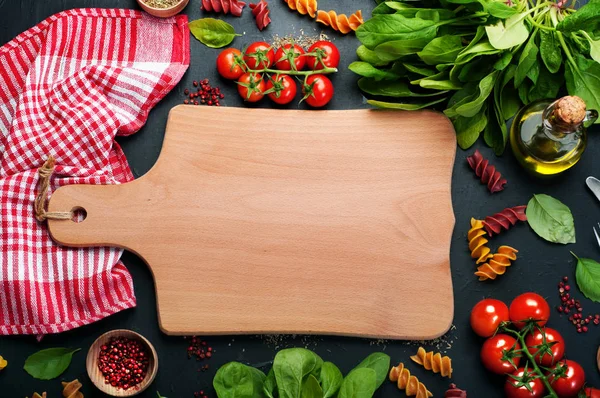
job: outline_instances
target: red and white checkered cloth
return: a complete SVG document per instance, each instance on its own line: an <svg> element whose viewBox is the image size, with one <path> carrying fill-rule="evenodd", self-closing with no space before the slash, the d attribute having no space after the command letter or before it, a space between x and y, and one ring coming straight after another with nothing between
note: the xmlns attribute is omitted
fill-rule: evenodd
<svg viewBox="0 0 600 398"><path fill-rule="evenodd" d="M43 334L60 332L93 322L136 304L131 276L119 259L123 250L107 248L68 248L59 246L51 240L45 222L38 222L33 213L38 178L37 170L51 154L55 157L57 165L50 186L50 191L67 184L113 184L130 181L133 177L123 152L114 139L115 135L129 135L143 127L151 108L178 83L189 65L189 34L186 15L161 20L133 10L93 9L77 9L56 14L20 35L0 49L0 334Z"/></svg>

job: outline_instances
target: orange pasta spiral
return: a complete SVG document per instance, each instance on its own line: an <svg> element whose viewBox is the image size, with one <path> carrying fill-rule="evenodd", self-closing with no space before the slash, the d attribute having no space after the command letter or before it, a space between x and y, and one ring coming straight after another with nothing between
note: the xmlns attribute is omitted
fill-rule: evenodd
<svg viewBox="0 0 600 398"><path fill-rule="evenodd" d="M481 282L489 279L495 280L498 275L503 275L506 271L506 267L510 266L512 261L517 259L516 253L519 251L509 246L500 246L497 253L492 255L488 262L478 267L476 274Z"/></svg>
<svg viewBox="0 0 600 398"><path fill-rule="evenodd" d="M397 382L398 389L405 390L406 396L416 396L416 398L426 398L434 395L427 389L424 384L419 381L415 376L411 375L410 371L404 367L404 363L399 363L397 367L392 367L389 374L389 379L393 382Z"/></svg>
<svg viewBox="0 0 600 398"><path fill-rule="evenodd" d="M477 259L476 263L479 264L484 262L491 257L490 253L491 249L485 245L489 242L485 237L487 234L484 228L483 221L472 218L471 221L471 228L468 232L469 249L471 252L471 258Z"/></svg>
<svg viewBox="0 0 600 398"><path fill-rule="evenodd" d="M451 378L453 369L452 370L451 358L447 356L443 356L439 353L434 353L433 351L427 352L423 347L419 347L417 354L410 357L416 363L423 366L427 370L431 370L435 373L440 373L442 377L446 377Z"/></svg>
<svg viewBox="0 0 600 398"><path fill-rule="evenodd" d="M317 0L284 0L287 4L290 9L297 11L303 15L309 14L311 18L315 17L317 9Z"/></svg>
<svg viewBox="0 0 600 398"><path fill-rule="evenodd" d="M80 392L82 385L78 380L79 379L76 379L72 381L67 383L68 382L62 382L63 389L63 393L62 393L64 398L84 398L84 394Z"/></svg>
<svg viewBox="0 0 600 398"><path fill-rule="evenodd" d="M317 22L319 22L345 34L349 33L351 31L355 31L358 27L364 23L362 16L362 12L359 10L349 16L349 17L344 14L338 14L332 10L327 12L325 11L319 10L317 14Z"/></svg>

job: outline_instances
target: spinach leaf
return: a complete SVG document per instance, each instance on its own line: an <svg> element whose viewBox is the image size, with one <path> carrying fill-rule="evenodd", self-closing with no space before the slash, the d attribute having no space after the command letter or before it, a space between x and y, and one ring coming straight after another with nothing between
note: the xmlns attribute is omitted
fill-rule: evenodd
<svg viewBox="0 0 600 398"><path fill-rule="evenodd" d="M343 376L341 372L337 366L330 362L324 362L321 369L321 373L319 379L322 389L322 398L327 398L334 397L338 391L341 386L343 380Z"/></svg>
<svg viewBox="0 0 600 398"><path fill-rule="evenodd" d="M541 57L547 69L552 73L556 73L560 68L562 64L562 52L560 46L560 44L556 38L554 32L544 30L540 30L540 45L539 49Z"/></svg>
<svg viewBox="0 0 600 398"><path fill-rule="evenodd" d="M518 12L515 8L511 7L500 1L490 0L489 1L485 0L480 0L480 2L483 6L485 11L491 15L498 18L503 19L507 19L516 15Z"/></svg>
<svg viewBox="0 0 600 398"><path fill-rule="evenodd" d="M230 44L236 36L242 36L239 34L235 33L233 26L224 21L211 18L202 18L188 23L190 31L194 36L197 39L208 47L213 48L221 48Z"/></svg>
<svg viewBox="0 0 600 398"><path fill-rule="evenodd" d="M497 49L508 49L519 45L525 42L529 36L529 31L525 23L526 13L520 13L505 20L499 20L495 25L488 25L485 27L488 38L493 47Z"/></svg>
<svg viewBox="0 0 600 398"><path fill-rule="evenodd" d="M407 71L424 76L431 76L435 74L436 74L436 72L428 68L421 66L411 64L407 63L403 63L403 65Z"/></svg>
<svg viewBox="0 0 600 398"><path fill-rule="evenodd" d="M385 42L377 46L374 51L379 59L386 61L393 61L401 58L405 56L415 54L422 50L435 35L434 33L429 36L421 38L409 39L403 39Z"/></svg>
<svg viewBox="0 0 600 398"><path fill-rule="evenodd" d="M323 391L317 379L311 373L308 377L302 386L301 398L323 398Z"/></svg>
<svg viewBox="0 0 600 398"><path fill-rule="evenodd" d="M508 51L504 51L501 56L494 64L494 69L499 70L503 70L509 65L512 60L513 56L512 52Z"/></svg>
<svg viewBox="0 0 600 398"><path fill-rule="evenodd" d="M539 51L537 46L535 42L536 32L534 32L525 46L521 54L515 74L515 86L516 88L521 85L527 75L529 71L537 61L537 56Z"/></svg>
<svg viewBox="0 0 600 398"><path fill-rule="evenodd" d="M67 369L71 362L73 354L81 349L55 348L50 348L48 349L41 350L29 356L26 360L24 366L24 370L36 379L45 380L49 380L58 377Z"/></svg>
<svg viewBox="0 0 600 398"><path fill-rule="evenodd" d="M390 71L386 70L379 69L366 62L359 61L355 61L348 66L351 71L361 76L372 78L378 80L385 80L383 79L392 80L396 79L400 76Z"/></svg>
<svg viewBox="0 0 600 398"><path fill-rule="evenodd" d="M455 61L457 56L463 50L462 40L460 36L447 35L439 37L432 40L419 52L417 54L427 65L434 65L442 63L451 63Z"/></svg>
<svg viewBox="0 0 600 398"><path fill-rule="evenodd" d="M558 200L550 196L543 194L536 194L529 202L527 206L526 213L529 224L536 234L548 241L561 244L575 243L575 230L573 217L569 208Z"/></svg>
<svg viewBox="0 0 600 398"><path fill-rule="evenodd" d="M488 107L487 118L488 122L484 130L484 141L489 147L493 148L496 155L500 155L504 152L508 138L508 133L505 122L500 114L500 109L498 109L498 103L494 103Z"/></svg>
<svg viewBox="0 0 600 398"><path fill-rule="evenodd" d="M387 102L375 100L368 100L367 103L374 106L381 108L389 109L406 110L417 110L429 107L436 104L440 103L446 100L446 98L441 98L441 99L429 102L430 103L397 103Z"/></svg>
<svg viewBox="0 0 600 398"><path fill-rule="evenodd" d="M408 18L398 14L390 15L375 15L360 26L356 31L356 36L364 46L370 49L374 49L381 44L392 41L429 38L430 40L435 36L437 29L436 23L430 20L426 20L418 18Z"/></svg>
<svg viewBox="0 0 600 398"><path fill-rule="evenodd" d="M477 114L481 109L485 101L491 93L499 73L499 71L494 71L484 78L480 82L478 86L478 91L475 97L470 101L462 104L456 108L456 114L467 117L471 117Z"/></svg>
<svg viewBox="0 0 600 398"><path fill-rule="evenodd" d="M469 63L465 64L458 75L458 80L463 83L472 82L478 82L481 80L491 72L489 66L491 62L489 56L481 56Z"/></svg>
<svg viewBox="0 0 600 398"><path fill-rule="evenodd" d="M513 84L509 84L512 79L514 78L516 67L515 65L510 65L504 72L502 75L502 79L498 79L495 89L495 101L496 105L500 111L498 115L502 121L502 125L507 120L514 116L521 107L521 103L518 96L517 90L515 89Z"/></svg>
<svg viewBox="0 0 600 398"><path fill-rule="evenodd" d="M597 17L600 15L600 0L590 0L589 2L580 8L574 13L568 16L557 25L557 30L565 32L575 32L582 30L589 32L598 31L600 28L600 18Z"/></svg>
<svg viewBox="0 0 600 398"><path fill-rule="evenodd" d="M584 35L588 41L590 46L589 52L592 59L600 63L600 40L594 40L588 33L584 31Z"/></svg>
<svg viewBox="0 0 600 398"><path fill-rule="evenodd" d="M439 80L435 78L429 78L425 77L427 78L420 79L419 84L422 88L437 90L459 90L461 87L461 85L455 83L450 80Z"/></svg>
<svg viewBox="0 0 600 398"><path fill-rule="evenodd" d="M382 60L378 57L375 51L367 49L363 44L357 48L356 53L359 59L362 61L369 63L374 66L384 66L388 64L388 61Z"/></svg>
<svg viewBox="0 0 600 398"><path fill-rule="evenodd" d="M534 86L529 90L528 97L529 101L535 101L539 99L552 98L557 97L560 88L564 83L564 76L561 74L551 74L545 66L541 65L540 68L540 74Z"/></svg>
<svg viewBox="0 0 600 398"><path fill-rule="evenodd" d="M377 390L386 379L389 371L390 365L390 359L389 355L379 352L375 352L368 356L354 368L354 370L358 369L365 368L373 369L376 374L376 388Z"/></svg>
<svg viewBox="0 0 600 398"><path fill-rule="evenodd" d="M263 384L263 392L267 398L275 398L277 395L277 388L276 384L275 375L273 369L271 368Z"/></svg>
<svg viewBox="0 0 600 398"><path fill-rule="evenodd" d="M456 131L458 144L460 148L467 149L473 145L479 137L481 132L484 130L488 123L486 112L483 110L472 117L458 116L452 120Z"/></svg>
<svg viewBox="0 0 600 398"><path fill-rule="evenodd" d="M250 367L238 362L231 362L222 366L217 372L213 380L213 386L219 398L254 398L254 385L252 372Z"/></svg>
<svg viewBox="0 0 600 398"><path fill-rule="evenodd" d="M372 398L373 395L377 388L377 378L376 371L370 368L360 368L352 371L345 377L339 391L338 398Z"/></svg>
<svg viewBox="0 0 600 398"><path fill-rule="evenodd" d="M323 361L318 355L309 350L301 348L290 348L278 352L275 357L273 367L279 395L282 398L300 398L304 382L309 375L318 376L320 373Z"/></svg>
<svg viewBox="0 0 600 398"><path fill-rule="evenodd" d="M525 80L519 85L517 90L518 92L519 97L523 104L528 104L531 102L528 98L528 94L531 88L532 84L527 80Z"/></svg>
<svg viewBox="0 0 600 398"><path fill-rule="evenodd" d="M359 88L364 92L368 94L379 96L393 97L397 98L404 97L428 97L440 95L446 93L446 91L437 91L429 93L416 93L411 91L404 82L398 80L381 82L373 79L362 77L364 78L359 79L358 84Z"/></svg>
<svg viewBox="0 0 600 398"><path fill-rule="evenodd" d="M579 54L574 54L576 65L574 65L570 62L566 63L565 77L567 89L570 95L574 95L578 96L584 100L588 109L600 110L600 63L590 60Z"/></svg>
<svg viewBox="0 0 600 398"><path fill-rule="evenodd" d="M600 264L594 260L590 259L582 258L577 257L574 253L570 253L577 259L576 274L576 280L579 288L584 295L589 299L596 302L600 302Z"/></svg>
<svg viewBox="0 0 600 398"><path fill-rule="evenodd" d="M460 90L453 94L448 102L446 110L444 110L445 115L450 118L453 118L459 116L455 109L464 104L471 101L476 97L478 88L477 84L473 83L468 83Z"/></svg>

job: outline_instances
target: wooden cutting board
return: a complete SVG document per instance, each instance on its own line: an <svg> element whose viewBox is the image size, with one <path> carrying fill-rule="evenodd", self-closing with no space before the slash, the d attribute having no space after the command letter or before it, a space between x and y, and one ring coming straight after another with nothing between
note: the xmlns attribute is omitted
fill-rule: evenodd
<svg viewBox="0 0 600 398"><path fill-rule="evenodd" d="M314 333L398 339L434 338L447 331L453 318L453 296L449 262L450 241L454 223L450 186L456 143L452 124L442 115L431 111L397 112L366 110L342 111L309 111L177 106L170 112L163 148L157 163L147 174L129 184L110 186L71 185L60 188L51 197L49 212L84 208L88 216L83 222L49 221L50 232L57 242L71 246L120 246L143 257L154 275L161 329L170 334Z"/></svg>

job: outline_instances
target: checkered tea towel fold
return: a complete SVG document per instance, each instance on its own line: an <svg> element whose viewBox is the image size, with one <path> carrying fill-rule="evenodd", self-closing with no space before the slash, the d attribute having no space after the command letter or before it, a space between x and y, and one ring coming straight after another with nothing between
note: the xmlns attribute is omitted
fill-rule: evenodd
<svg viewBox="0 0 600 398"><path fill-rule="evenodd" d="M110 9L75 9L54 15L0 47L0 334L43 334L60 332L93 322L136 304L131 276L120 260L122 250L111 248L68 248L59 246L51 240L46 223L37 221L33 212L39 169L50 154L56 159L56 169L50 181L50 192L66 184L115 184L130 181L133 177L123 152L113 138L117 135L129 135L140 129L146 121L150 109L178 83L189 65L189 34L186 16L158 19L137 11Z"/></svg>

